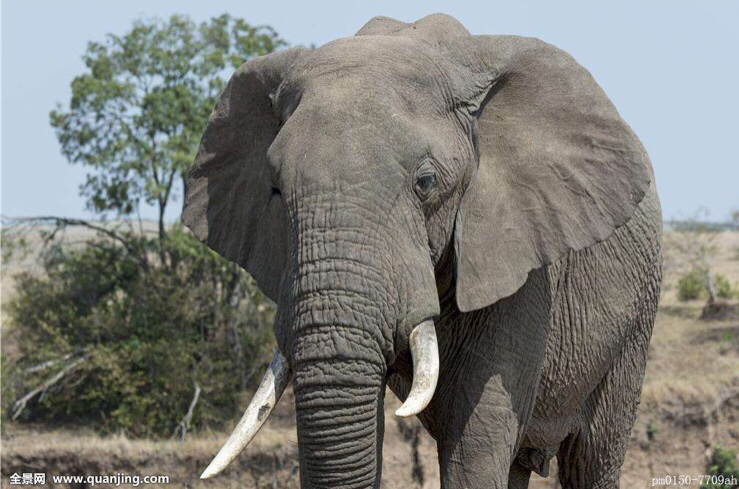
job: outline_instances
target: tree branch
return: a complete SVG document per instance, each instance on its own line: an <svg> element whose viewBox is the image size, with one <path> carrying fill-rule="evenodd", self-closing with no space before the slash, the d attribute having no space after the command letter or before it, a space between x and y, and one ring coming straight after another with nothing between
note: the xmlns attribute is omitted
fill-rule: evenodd
<svg viewBox="0 0 739 489"><path fill-rule="evenodd" d="M68 354L61 358L51 360L37 364L24 370L24 373L33 373L45 370L50 367L56 364L67 360L76 354L76 351Z"/></svg>
<svg viewBox="0 0 739 489"><path fill-rule="evenodd" d="M186 434L191 425L192 418L194 410L198 402L201 392L201 388L197 382L193 379L193 385L195 390L193 398L185 415L179 423L175 429L172 437L174 438L179 431L181 435L181 440L184 441L186 437Z"/></svg>
<svg viewBox="0 0 739 489"><path fill-rule="evenodd" d="M38 387L13 403L13 410L14 412L11 419L14 420L20 415L26 406L27 402L37 395L45 393L47 389L55 384L65 377L69 373L75 369L82 361L88 358L90 354L88 353L72 362L55 375L50 378Z"/></svg>
<svg viewBox="0 0 739 489"><path fill-rule="evenodd" d="M55 216L37 216L39 217L17 218L12 218L10 222L15 221L22 223L55 223L58 227L73 226L82 226L102 233L120 242L129 248L130 244L127 239L114 231L98 225L90 223L89 221L75 218L67 218Z"/></svg>

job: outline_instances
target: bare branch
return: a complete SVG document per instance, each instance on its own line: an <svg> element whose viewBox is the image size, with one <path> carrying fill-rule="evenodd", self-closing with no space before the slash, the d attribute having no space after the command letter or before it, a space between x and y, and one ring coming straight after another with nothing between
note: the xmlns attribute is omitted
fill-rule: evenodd
<svg viewBox="0 0 739 489"><path fill-rule="evenodd" d="M76 354L76 352L68 354L61 358L57 359L51 360L37 364L24 370L24 373L33 373L48 369L50 367L59 363L67 360Z"/></svg>
<svg viewBox="0 0 739 489"><path fill-rule="evenodd" d="M85 220L76 218L68 218L56 216L39 216L37 217L4 218L4 220L15 223L53 224L60 228L68 226L79 226L94 230L104 234L122 243L129 248L130 242L123 236L110 229L97 225Z"/></svg>
<svg viewBox="0 0 739 489"><path fill-rule="evenodd" d="M193 398L185 415L179 423L175 429L173 435L173 439L179 431L183 442L186 437L187 432L191 426L192 417L200 396L201 388L197 382L193 379L193 385L195 390Z"/></svg>
<svg viewBox="0 0 739 489"><path fill-rule="evenodd" d="M20 415L26 406L27 402L37 395L40 394L44 394L47 390L49 388L64 378L69 373L72 371L86 359L91 355L88 353L70 363L59 372L44 382L43 384L16 401L13 405L13 415L11 419L14 420Z"/></svg>
<svg viewBox="0 0 739 489"><path fill-rule="evenodd" d="M101 233L122 244L125 249L133 256L137 258L144 268L148 269L148 263L144 254L134 245L134 241L128 237L117 232L113 229L107 228L83 219L54 216L40 216L36 217L29 217L13 218L3 217L3 227L9 227L26 225L28 226L48 224L54 225L55 229L45 238L45 244L47 244L55 238L57 232L69 226L78 226L87 228Z"/></svg>

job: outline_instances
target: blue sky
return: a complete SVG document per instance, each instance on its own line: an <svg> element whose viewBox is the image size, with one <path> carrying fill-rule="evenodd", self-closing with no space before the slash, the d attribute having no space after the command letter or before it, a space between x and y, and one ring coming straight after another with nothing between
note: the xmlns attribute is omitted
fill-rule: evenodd
<svg viewBox="0 0 739 489"><path fill-rule="evenodd" d="M6 216L56 215L88 217L77 187L84 181L85 169L65 162L47 116L57 102L67 104L70 94L69 83L85 69L80 58L89 40L102 40L106 33L125 34L134 19L183 13L198 21L226 12L255 24L271 24L290 44L319 45L336 38L351 35L374 15L386 15L410 22L433 12L446 12L458 18L474 34L514 34L538 37L565 49L589 69L645 144L654 165L665 218L691 217L700 206L708 208L711 221L727 219L731 210L739 208L739 157L734 145L739 139L739 4L736 0L571 2L563 1L445 1L401 2L397 0L291 1L256 1L69 0L59 1L3 0L2 11L2 214ZM169 219L178 218L179 203L172 206ZM155 217L154 209L142 209L142 217Z"/></svg>

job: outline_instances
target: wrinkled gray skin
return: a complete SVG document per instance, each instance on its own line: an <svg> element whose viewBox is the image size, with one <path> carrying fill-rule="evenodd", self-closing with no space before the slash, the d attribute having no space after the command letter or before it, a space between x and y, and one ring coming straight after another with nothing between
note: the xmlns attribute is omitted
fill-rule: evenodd
<svg viewBox="0 0 739 489"><path fill-rule="evenodd" d="M184 221L209 246L247 269L279 307L274 334L294 373L302 486L306 488L379 488L383 432L383 397L386 384L404 400L413 378L407 337L414 326L429 318L435 319L441 363L437 393L419 418L438 443L443 488L527 487L531 470L546 475L551 457L558 456L564 488L616 487L638 402L658 296L661 271L661 215L650 163L642 145L589 74L567 54L539 40L507 36L472 36L453 18L435 14L412 24L374 17L355 37L340 39L313 50L293 49L249 61L235 73L210 119L188 184Z"/></svg>

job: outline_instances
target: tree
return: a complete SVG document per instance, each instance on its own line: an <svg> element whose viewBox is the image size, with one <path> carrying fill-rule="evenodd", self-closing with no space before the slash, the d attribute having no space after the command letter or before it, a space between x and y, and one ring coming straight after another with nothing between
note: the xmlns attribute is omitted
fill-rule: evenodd
<svg viewBox="0 0 739 489"><path fill-rule="evenodd" d="M191 427L206 424L218 426L238 412L241 391L254 383L254 375L267 363L273 344L270 325L275 309L244 270L205 247L179 224L166 228L165 212L193 160L206 120L234 67L255 56L264 55L285 44L270 27L252 27L244 21L224 15L198 25L178 14L165 21L138 21L125 36L108 35L104 42L90 42L83 57L87 70L72 81L72 97L66 110L59 106L49 116L67 160L90 168L80 192L93 212L103 216L113 211L121 221L114 225L53 216L3 221L3 261L26 248L25 236L38 231L44 244L37 263L41 272L16 275L17 294L6 307L10 325L3 335L13 346L2 353L2 397L4 410L11 419L88 425L106 431L124 430L135 435L184 436ZM142 202L158 206L158 231L155 238L135 230L132 219ZM96 233L81 243L64 241L64 229L79 226Z"/></svg>
<svg viewBox="0 0 739 489"><path fill-rule="evenodd" d="M255 27L225 14L198 25L184 16L174 15L166 23L158 20L135 22L132 30L122 36L109 34L104 42L90 42L83 57L87 70L71 82L72 96L67 111L60 106L51 112L50 118L65 156L70 162L83 164L91 169L80 191L87 199L88 208L99 213L113 212L125 216L135 213L142 201L158 207L159 233L161 240L166 232L165 210L177 193L176 189L192 162L205 124L230 71L252 57L266 54L286 44L269 26Z"/></svg>

